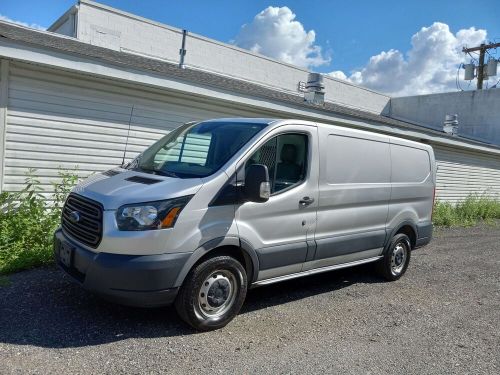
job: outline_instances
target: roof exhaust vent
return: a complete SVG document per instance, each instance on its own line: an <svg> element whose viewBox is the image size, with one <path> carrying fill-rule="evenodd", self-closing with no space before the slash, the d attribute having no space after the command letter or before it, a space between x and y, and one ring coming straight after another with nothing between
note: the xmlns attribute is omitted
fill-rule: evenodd
<svg viewBox="0 0 500 375"><path fill-rule="evenodd" d="M322 105L324 104L324 97L325 93L324 89L325 87L323 83L323 76L319 73L309 73L307 82L305 86L305 90L304 97L305 101L313 104Z"/></svg>
<svg viewBox="0 0 500 375"><path fill-rule="evenodd" d="M457 113L452 115L447 115L445 116L445 120L443 126L443 131L448 134L454 136L458 135L458 117Z"/></svg>

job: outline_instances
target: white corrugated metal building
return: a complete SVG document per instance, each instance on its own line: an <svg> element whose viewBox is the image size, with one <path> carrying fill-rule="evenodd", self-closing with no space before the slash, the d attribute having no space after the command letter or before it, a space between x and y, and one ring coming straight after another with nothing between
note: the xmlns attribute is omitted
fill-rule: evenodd
<svg viewBox="0 0 500 375"><path fill-rule="evenodd" d="M0 190L20 190L30 167L35 169L48 194L52 182L58 181L58 170L78 168L78 174L83 176L121 164L129 123L131 129L126 158L130 159L162 135L187 121L221 117L265 117L298 118L389 133L431 144L435 149L438 166L438 199L457 201L472 193L500 194L500 147L467 138L449 136L441 131L390 117L390 97L331 78L325 78L325 105L316 105L305 102L298 83L307 80L307 71L245 50L189 33L186 40L185 70L178 67L183 31L86 0L82 0L64 15L46 32L35 30L0 21Z"/></svg>

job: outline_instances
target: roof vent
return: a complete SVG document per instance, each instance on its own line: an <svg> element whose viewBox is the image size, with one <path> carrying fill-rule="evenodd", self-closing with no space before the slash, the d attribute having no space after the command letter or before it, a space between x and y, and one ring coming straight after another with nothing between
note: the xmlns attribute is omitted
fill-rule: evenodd
<svg viewBox="0 0 500 375"><path fill-rule="evenodd" d="M447 115L445 116L445 120L443 126L443 131L448 134L455 136L458 135L458 117L457 113L452 115Z"/></svg>
<svg viewBox="0 0 500 375"><path fill-rule="evenodd" d="M323 76L319 73L309 73L307 82L305 86L305 90L304 97L305 101L313 104L322 105L324 104L324 97L325 93L324 89L325 87L323 83Z"/></svg>

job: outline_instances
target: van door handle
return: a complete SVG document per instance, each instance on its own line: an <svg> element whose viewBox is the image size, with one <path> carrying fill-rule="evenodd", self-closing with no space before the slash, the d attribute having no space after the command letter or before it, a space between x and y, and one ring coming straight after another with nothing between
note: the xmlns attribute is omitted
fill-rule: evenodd
<svg viewBox="0 0 500 375"><path fill-rule="evenodd" d="M299 202L300 205L305 206L312 204L314 202L314 198L313 198L306 196L307 197L303 197Z"/></svg>

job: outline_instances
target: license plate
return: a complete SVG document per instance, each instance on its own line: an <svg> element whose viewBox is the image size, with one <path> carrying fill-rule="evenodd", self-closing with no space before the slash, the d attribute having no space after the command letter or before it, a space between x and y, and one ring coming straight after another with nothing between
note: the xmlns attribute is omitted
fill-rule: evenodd
<svg viewBox="0 0 500 375"><path fill-rule="evenodd" d="M72 260L73 248L69 245L64 242L61 242L59 250L59 256L62 263L64 265L67 267L71 267Z"/></svg>

